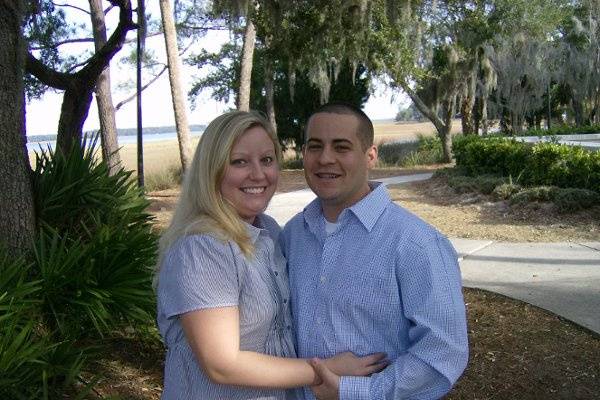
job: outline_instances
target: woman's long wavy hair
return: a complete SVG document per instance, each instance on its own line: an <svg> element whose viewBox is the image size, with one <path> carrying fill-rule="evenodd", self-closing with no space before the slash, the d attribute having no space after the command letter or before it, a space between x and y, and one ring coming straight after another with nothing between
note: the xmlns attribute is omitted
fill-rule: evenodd
<svg viewBox="0 0 600 400"><path fill-rule="evenodd" d="M232 111L215 118L204 131L198 145L191 165L185 175L179 201L169 226L161 236L159 244L159 255L155 275L155 285L164 255L170 246L180 237L192 234L207 233L221 240L232 240L238 245L246 257L252 256L254 249L245 225L232 205L221 196L220 187L226 167L229 163L231 150L237 139L249 129L258 126L262 127L268 134L274 144L277 162L281 163L281 151L274 128L262 115L254 111Z"/></svg>

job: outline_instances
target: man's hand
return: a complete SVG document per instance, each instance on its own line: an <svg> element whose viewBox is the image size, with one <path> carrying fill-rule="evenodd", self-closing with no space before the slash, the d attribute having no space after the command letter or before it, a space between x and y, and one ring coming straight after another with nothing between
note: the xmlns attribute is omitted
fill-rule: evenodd
<svg viewBox="0 0 600 400"><path fill-rule="evenodd" d="M370 376L371 374L379 372L389 365L389 360L386 359L386 353L376 353L362 357L358 357L351 352L344 352L322 361L329 370L335 374L341 376Z"/></svg>
<svg viewBox="0 0 600 400"><path fill-rule="evenodd" d="M310 359L310 364L313 368L320 379L321 383L310 387L313 393L318 400L339 400L339 391L340 377L327 368L327 367L323 361L317 358Z"/></svg>

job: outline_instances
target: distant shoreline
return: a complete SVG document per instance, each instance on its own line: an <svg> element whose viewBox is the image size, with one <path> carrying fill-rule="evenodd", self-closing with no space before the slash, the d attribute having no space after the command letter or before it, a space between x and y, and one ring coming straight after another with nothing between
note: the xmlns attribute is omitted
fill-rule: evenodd
<svg viewBox="0 0 600 400"><path fill-rule="evenodd" d="M176 132L176 126L162 126L160 127L143 127L143 133L144 137L151 135L162 134L167 134ZM31 143L52 142L56 141L57 134L43 134L39 135L33 135L27 136L27 143ZM117 137L119 138L131 136L137 136L137 128L124 128L122 129L117 129ZM190 132L194 133L198 132L202 133L207 126L203 124L189 125ZM92 136L98 133L98 130L84 132L84 135L88 136Z"/></svg>

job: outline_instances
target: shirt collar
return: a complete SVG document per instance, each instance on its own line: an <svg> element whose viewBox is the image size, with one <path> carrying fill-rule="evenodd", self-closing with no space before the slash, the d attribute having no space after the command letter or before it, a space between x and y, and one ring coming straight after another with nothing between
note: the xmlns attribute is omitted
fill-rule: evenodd
<svg viewBox="0 0 600 400"><path fill-rule="evenodd" d="M253 244L255 244L259 237L262 231L266 229L264 224L263 221L263 214L258 214L253 225L247 223L247 222L243 221L246 227L251 240Z"/></svg>
<svg viewBox="0 0 600 400"><path fill-rule="evenodd" d="M381 215L391 200L385 186L379 182L368 182L372 192L369 193L359 201L347 209L343 210L338 221L346 214L350 212L355 215L364 227L370 232ZM303 212L304 218L311 232L316 235L321 231L324 225L322 209L320 200L317 198L307 205Z"/></svg>

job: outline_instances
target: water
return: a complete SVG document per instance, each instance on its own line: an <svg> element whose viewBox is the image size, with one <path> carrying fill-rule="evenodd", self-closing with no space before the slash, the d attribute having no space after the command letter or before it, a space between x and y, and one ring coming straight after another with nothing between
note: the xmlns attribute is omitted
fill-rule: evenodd
<svg viewBox="0 0 600 400"><path fill-rule="evenodd" d="M41 148L45 150L49 147L53 150L57 142L54 140L46 140L37 141L35 136L28 137L27 150L30 151L37 151ZM177 140L177 132L169 132L167 133L143 133L143 143L147 143L168 140ZM126 144L133 144L137 143L137 135L119 135L118 140L119 146ZM191 131L190 134L193 137L201 136L202 131ZM45 140L47 136L43 136Z"/></svg>

